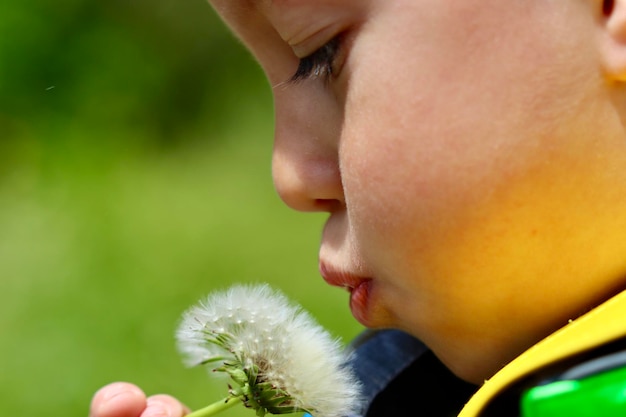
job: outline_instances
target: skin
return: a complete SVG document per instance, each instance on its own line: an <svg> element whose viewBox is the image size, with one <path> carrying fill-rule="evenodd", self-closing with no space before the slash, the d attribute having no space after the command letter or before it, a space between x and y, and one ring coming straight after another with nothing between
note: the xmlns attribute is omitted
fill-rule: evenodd
<svg viewBox="0 0 626 417"><path fill-rule="evenodd" d="M174 398L168 395L160 394L147 397L141 389L132 384L124 382L115 382L100 389L93 397L89 414L90 417L176 417L185 415L189 413L189 409Z"/></svg>
<svg viewBox="0 0 626 417"><path fill-rule="evenodd" d="M626 273L626 136L624 129L626 62L626 2L619 0L611 7L599 0L465 0L453 3L439 0L213 0L212 5L260 62L274 90L276 119L273 173L277 191L288 206L300 211L325 211L330 214L321 241L320 262L335 275L371 280L368 296L357 300L354 315L367 326L400 328L423 340L447 366L461 378L479 383L536 342L625 288ZM343 41L331 78L286 82L296 70L299 61L341 33ZM92 411L91 417L153 416L145 409L145 397L135 386L124 386L135 396L124 411ZM105 387L94 399L93 410L108 404L103 398L111 387ZM169 415L181 416L181 405L174 401L170 405L178 408Z"/></svg>

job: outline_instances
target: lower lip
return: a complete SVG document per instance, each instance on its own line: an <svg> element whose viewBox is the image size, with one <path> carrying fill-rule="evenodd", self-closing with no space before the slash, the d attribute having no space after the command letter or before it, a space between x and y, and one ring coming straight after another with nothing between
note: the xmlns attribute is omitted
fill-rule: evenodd
<svg viewBox="0 0 626 417"><path fill-rule="evenodd" d="M350 308L353 316L362 324L367 327L370 320L370 304L371 280L361 281L355 288L350 290Z"/></svg>

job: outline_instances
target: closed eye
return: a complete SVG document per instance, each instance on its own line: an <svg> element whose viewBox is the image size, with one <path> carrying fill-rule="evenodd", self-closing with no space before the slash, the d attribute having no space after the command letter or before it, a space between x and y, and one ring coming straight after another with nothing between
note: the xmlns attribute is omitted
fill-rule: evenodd
<svg viewBox="0 0 626 417"><path fill-rule="evenodd" d="M335 61L338 55L340 47L340 38L336 37L306 57L301 58L297 69L293 76L288 81L292 83L314 78L321 78L326 82L335 72Z"/></svg>

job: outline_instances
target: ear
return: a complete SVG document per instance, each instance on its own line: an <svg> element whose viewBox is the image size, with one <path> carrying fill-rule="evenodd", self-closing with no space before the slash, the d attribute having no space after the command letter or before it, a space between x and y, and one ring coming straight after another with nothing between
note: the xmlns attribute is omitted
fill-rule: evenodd
<svg viewBox="0 0 626 417"><path fill-rule="evenodd" d="M626 82L626 0L601 0L602 6L602 46L601 50L604 69L608 78L614 81Z"/></svg>

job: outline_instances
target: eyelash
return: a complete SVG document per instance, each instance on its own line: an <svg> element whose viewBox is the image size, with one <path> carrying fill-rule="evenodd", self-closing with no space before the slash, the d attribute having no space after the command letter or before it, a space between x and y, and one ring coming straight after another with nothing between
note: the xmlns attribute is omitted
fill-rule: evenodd
<svg viewBox="0 0 626 417"><path fill-rule="evenodd" d="M340 45L340 37L336 37L306 57L301 58L297 69L293 76L290 78L289 82L293 83L314 78L322 78L323 81L328 81L335 72L335 62L339 53Z"/></svg>

